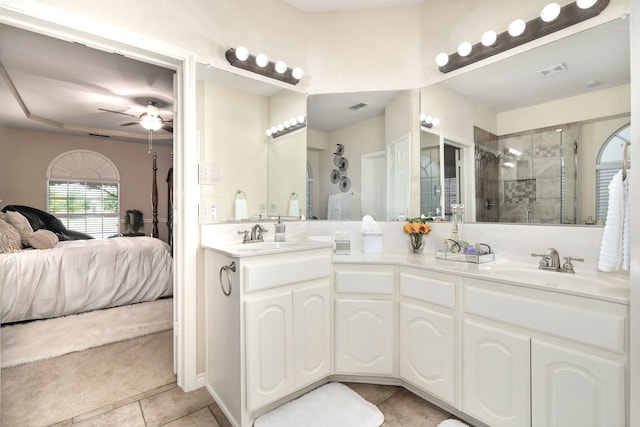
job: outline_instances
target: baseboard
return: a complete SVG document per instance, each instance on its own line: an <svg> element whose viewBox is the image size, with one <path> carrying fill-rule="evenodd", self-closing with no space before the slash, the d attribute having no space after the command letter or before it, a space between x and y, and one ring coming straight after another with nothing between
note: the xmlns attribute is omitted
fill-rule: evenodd
<svg viewBox="0 0 640 427"><path fill-rule="evenodd" d="M206 386L206 373L202 372L197 374L196 375L196 388L198 388L198 389Z"/></svg>

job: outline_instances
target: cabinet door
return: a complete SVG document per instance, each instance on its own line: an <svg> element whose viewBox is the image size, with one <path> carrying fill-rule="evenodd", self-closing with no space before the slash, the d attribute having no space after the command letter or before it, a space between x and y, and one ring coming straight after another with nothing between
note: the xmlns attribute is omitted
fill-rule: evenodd
<svg viewBox="0 0 640 427"><path fill-rule="evenodd" d="M246 336L247 400L248 411L252 411L278 399L293 391L294 385L293 371L292 322L292 295L289 291L270 296L248 300L245 304Z"/></svg>
<svg viewBox="0 0 640 427"><path fill-rule="evenodd" d="M463 361L462 404L464 412L493 427L503 427L530 426L530 341L528 337L465 319L462 356Z"/></svg>
<svg viewBox="0 0 640 427"><path fill-rule="evenodd" d="M550 344L534 341L532 345L532 426L556 427L625 426L624 393L625 385L623 364Z"/></svg>
<svg viewBox="0 0 640 427"><path fill-rule="evenodd" d="M400 343L399 359L399 373L401 377L453 406L454 403L454 318L452 314L445 314L433 311L418 305L401 302L399 306L399 339Z"/></svg>
<svg viewBox="0 0 640 427"><path fill-rule="evenodd" d="M293 328L295 371L295 388L298 389L315 381L331 374L331 314L330 290L328 280L324 280L317 285L295 290L293 294Z"/></svg>
<svg viewBox="0 0 640 427"><path fill-rule="evenodd" d="M336 299L335 308L335 367L337 373L353 374L394 375L394 351L395 347L394 328L394 315L393 302L388 300Z"/></svg>

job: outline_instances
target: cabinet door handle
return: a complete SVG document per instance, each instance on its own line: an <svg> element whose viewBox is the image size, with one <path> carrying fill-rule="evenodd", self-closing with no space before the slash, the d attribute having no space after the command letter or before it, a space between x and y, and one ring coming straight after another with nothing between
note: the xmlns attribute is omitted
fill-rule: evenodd
<svg viewBox="0 0 640 427"><path fill-rule="evenodd" d="M225 296L229 296L231 293L231 278L230 271L236 272L236 266L235 262L230 263L232 264L226 265L221 267L219 274L219 280L220 286L222 291ZM227 276L228 286L226 289L223 283L223 271L225 271Z"/></svg>

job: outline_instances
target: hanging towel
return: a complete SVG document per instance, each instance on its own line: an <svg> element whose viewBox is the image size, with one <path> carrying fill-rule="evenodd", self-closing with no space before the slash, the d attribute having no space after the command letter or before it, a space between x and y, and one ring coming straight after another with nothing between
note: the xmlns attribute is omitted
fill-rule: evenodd
<svg viewBox="0 0 640 427"><path fill-rule="evenodd" d="M296 217L300 216L299 202L298 199L291 199L289 202L289 213L288 215L292 217Z"/></svg>
<svg viewBox="0 0 640 427"><path fill-rule="evenodd" d="M248 213L246 199L240 199L236 198L235 201L235 219L236 221L240 221L247 218L248 216L247 211Z"/></svg>
<svg viewBox="0 0 640 427"><path fill-rule="evenodd" d="M620 269L629 270L629 231L630 213L628 197L629 183L629 173L627 170L627 179L623 179L623 174L621 169L613 178L608 187L609 191L609 195L607 215L601 245L598 265L598 269L607 272L615 271Z"/></svg>
<svg viewBox="0 0 640 427"><path fill-rule="evenodd" d="M348 220L352 219L351 212L353 193L340 193L336 194L329 195L328 200L328 209L327 220Z"/></svg>

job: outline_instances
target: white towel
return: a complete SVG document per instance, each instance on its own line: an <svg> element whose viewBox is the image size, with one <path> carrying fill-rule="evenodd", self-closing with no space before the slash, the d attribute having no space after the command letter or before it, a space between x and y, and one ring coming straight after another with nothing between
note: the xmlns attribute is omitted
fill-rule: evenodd
<svg viewBox="0 0 640 427"><path fill-rule="evenodd" d="M236 197L235 202L235 220L238 221L242 220L247 218L248 216L247 212L248 212L247 206L246 199L237 199Z"/></svg>
<svg viewBox="0 0 640 427"><path fill-rule="evenodd" d="M612 272L620 269L629 270L629 235L630 211L628 198L629 184L629 171L627 171L627 177L624 181L621 169L613 178L609 185L609 195L607 216L602 238L598 268L599 269L606 272Z"/></svg>
<svg viewBox="0 0 640 427"><path fill-rule="evenodd" d="M298 199L291 199L289 203L289 216L296 217L300 215L299 203Z"/></svg>
<svg viewBox="0 0 640 427"><path fill-rule="evenodd" d="M329 195L328 202L328 209L327 220L348 220L352 219L351 214L352 203L353 193L339 193L335 194Z"/></svg>

